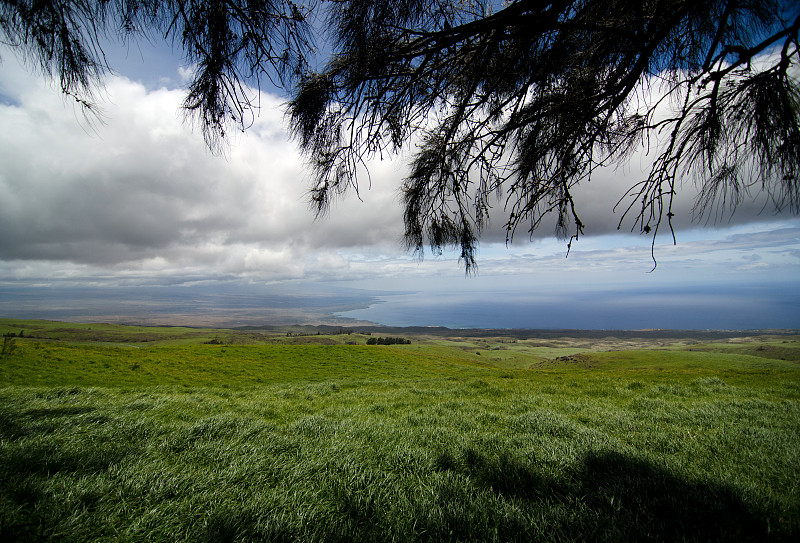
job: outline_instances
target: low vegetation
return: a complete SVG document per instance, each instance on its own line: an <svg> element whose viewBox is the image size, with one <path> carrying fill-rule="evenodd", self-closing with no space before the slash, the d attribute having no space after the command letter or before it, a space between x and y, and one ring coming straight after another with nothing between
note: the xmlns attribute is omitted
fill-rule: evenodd
<svg viewBox="0 0 800 543"><path fill-rule="evenodd" d="M371 337L365 342L369 345L404 345L411 344L411 340L401 337Z"/></svg>
<svg viewBox="0 0 800 543"><path fill-rule="evenodd" d="M789 334L703 342L696 340L643 341L637 349L614 350L612 337L600 342L605 350L592 350L589 342L564 339L414 336L412 345L366 346L367 334L287 336L285 332L128 328L0 320L0 331L25 329L13 353L0 361L0 541L607 541L656 540L797 541L800 527L800 340Z"/></svg>

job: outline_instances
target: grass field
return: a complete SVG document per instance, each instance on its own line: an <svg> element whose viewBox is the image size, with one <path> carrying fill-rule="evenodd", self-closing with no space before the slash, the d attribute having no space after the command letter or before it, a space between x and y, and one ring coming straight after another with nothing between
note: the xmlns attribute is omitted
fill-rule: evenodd
<svg viewBox="0 0 800 543"><path fill-rule="evenodd" d="M14 352L0 359L0 541L712 541L798 541L800 534L800 346L797 336L765 336L714 342L613 340L414 337L411 345L366 346L360 333L300 337L244 331L128 327L0 320L0 333L16 333Z"/></svg>

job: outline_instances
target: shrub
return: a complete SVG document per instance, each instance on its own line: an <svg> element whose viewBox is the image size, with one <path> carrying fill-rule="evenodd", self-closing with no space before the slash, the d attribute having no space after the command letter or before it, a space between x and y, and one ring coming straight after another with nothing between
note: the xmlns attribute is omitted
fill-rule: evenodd
<svg viewBox="0 0 800 543"><path fill-rule="evenodd" d="M411 344L411 341L405 338L399 337L370 337L365 344L370 345L383 345L406 344Z"/></svg>

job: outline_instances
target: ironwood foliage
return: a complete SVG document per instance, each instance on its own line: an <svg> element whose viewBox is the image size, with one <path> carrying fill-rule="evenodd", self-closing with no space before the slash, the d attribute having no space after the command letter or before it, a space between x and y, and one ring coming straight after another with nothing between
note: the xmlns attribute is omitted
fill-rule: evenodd
<svg viewBox="0 0 800 543"><path fill-rule="evenodd" d="M252 120L262 78L293 89L289 109L290 128L313 165L315 180L310 194L318 212L326 211L332 198L355 188L366 158L399 151L411 141L418 145L402 188L405 211L405 241L412 251L458 246L468 271L475 263L475 249L493 206L504 208L508 241L521 229L532 235L546 217L555 217L557 233L572 240L583 234L584 226L573 193L602 166L624 163L641 144L660 143L651 171L621 199L622 218L633 217L633 227L654 237L665 225L672 231L673 200L681 178L694 178L699 187L695 211L699 218L732 209L756 192L765 192L776 208L800 212L800 84L798 75L800 8L788 0L309 0L305 3L282 0L0 0L0 38L46 74L59 80L62 91L92 109L92 91L109 69L102 46L111 39L170 39L195 68L183 107L202 128L208 146L216 150L231 125L245 130ZM319 71L309 71L307 61L315 52L307 15L324 12L330 41L329 62Z"/></svg>
<svg viewBox="0 0 800 543"><path fill-rule="evenodd" d="M800 85L797 77L799 14L797 6L783 1L613 0L520 0L502 3L479 0L338 0L329 11L336 52L322 72L306 74L290 105L292 128L315 168L316 183L311 194L319 212L326 210L332 196L357 187L357 170L366 156L397 151L414 137L419 142L403 192L406 244L415 251L457 245L468 270L475 264L475 246L496 201L505 208L508 241L520 227L532 234L546 216L555 215L558 234L574 239L584 231L573 193L577 184L589 182L597 167L626 161L632 151L658 135L664 143L646 179L635 185L621 202L626 215L635 214L635 226L654 237L665 222L671 228L673 198L681 176L694 176L700 185L697 215L738 205L754 189L766 191L775 206L797 212L800 202Z"/></svg>
<svg viewBox="0 0 800 543"><path fill-rule="evenodd" d="M95 106L93 92L106 73L110 71L103 48L117 40L166 39L180 49L193 71L183 106L190 118L197 121L210 148L217 151L230 125L244 129L252 123L254 112L258 106L256 93L248 90L248 86L259 87L264 78L275 84L286 84L306 69L306 58L310 49L310 32L305 9L289 0L2 0L0 4L0 37L43 73L59 80L62 91L90 109Z"/></svg>

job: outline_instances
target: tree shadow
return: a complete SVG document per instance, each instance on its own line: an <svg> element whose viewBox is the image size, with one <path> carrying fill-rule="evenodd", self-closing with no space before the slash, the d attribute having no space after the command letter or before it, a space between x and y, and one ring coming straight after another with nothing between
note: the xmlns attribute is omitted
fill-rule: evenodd
<svg viewBox="0 0 800 543"><path fill-rule="evenodd" d="M799 534L797 519L770 518L768 513L747 502L732 487L704 482L691 481L649 461L613 451L591 451L575 464L556 475L543 473L531 468L530 464L504 454L489 457L468 449L458 468L474 480L477 486L519 503L524 510L535 511L544 508L562 511L562 518L553 517L542 525L550 524L546 539L584 541L797 541ZM542 535L515 521L504 526L504 519L498 518L498 530L506 540L542 539Z"/></svg>
<svg viewBox="0 0 800 543"><path fill-rule="evenodd" d="M641 541L754 541L797 541L800 534L795 517L793 526L748 503L732 488L722 485L691 481L649 461L612 451L592 451L568 468L549 472L538 471L532 464L503 454L491 456L468 448L455 456L446 454L436 459L434 466L435 498L432 502L415 492L403 506L397 506L374 486L336 481L335 512L330 518L319 518L320 524L335 519L336 523L304 529L292 523L281 525L274 523L279 517L268 511L248 510L213 516L205 540L213 542L250 540L293 541L301 540L378 542L383 541L609 541L618 542Z"/></svg>
<svg viewBox="0 0 800 543"><path fill-rule="evenodd" d="M211 542L257 540L280 541L612 541L800 541L800 505L783 514L752 503L735 487L689 479L645 459L609 450L591 451L569 466L552 466L527 456L488 452L474 446L453 452L444 451L427 466L419 464L407 478L391 477L341 458L356 477L335 476L336 470L307 474L307 485L329 486L317 495L324 503L293 502L292 507L306 508L306 514L290 508L269 509L254 503L217 503L212 492L200 504L207 512L205 526L186 526L195 539ZM63 532L65 519L73 519L77 507L86 522L102 523L100 512L93 512L105 498L90 486L66 499L48 490L47 481L59 473L91 478L139 451L147 444L136 439L67 448L45 438L54 424L69 424L69 417L93 416L87 408L58 407L14 414L0 409L0 541L38 541L71 538ZM21 418L38 420L37 424L25 424ZM420 482L417 489L408 480Z"/></svg>

